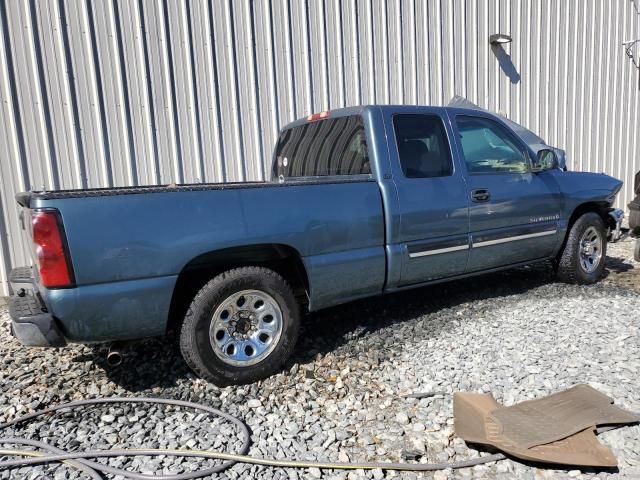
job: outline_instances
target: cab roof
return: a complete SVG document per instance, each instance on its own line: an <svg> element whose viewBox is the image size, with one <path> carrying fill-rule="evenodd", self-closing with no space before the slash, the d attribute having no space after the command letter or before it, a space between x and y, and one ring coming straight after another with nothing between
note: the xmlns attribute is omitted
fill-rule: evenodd
<svg viewBox="0 0 640 480"><path fill-rule="evenodd" d="M306 117L300 118L284 126L281 130L286 130L291 128L327 118L337 118L347 116L362 114L365 110L380 109L384 111L392 110L394 112L419 108L428 108L434 111L447 111L451 110L460 111L472 111L477 112L477 109L462 107L454 107L423 105L394 104L368 104L364 105L354 106L340 108L314 113ZM491 112L483 112L491 115ZM320 115L327 113L324 117Z"/></svg>

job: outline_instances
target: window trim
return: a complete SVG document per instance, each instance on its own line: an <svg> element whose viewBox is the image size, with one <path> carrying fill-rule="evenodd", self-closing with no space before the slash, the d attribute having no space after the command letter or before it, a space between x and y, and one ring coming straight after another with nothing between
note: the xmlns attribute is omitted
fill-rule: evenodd
<svg viewBox="0 0 640 480"><path fill-rule="evenodd" d="M454 119L456 131L458 135L458 140L461 158L463 164L466 170L467 175L474 176L499 175L519 175L532 173L532 158L528 146L510 129L495 119L487 116L457 113ZM507 171L474 172L470 171L465 157L460 136L460 130L458 126L458 117L464 117L469 118L480 119L491 122L506 131L507 135L511 140L514 143L519 146L527 161L527 170L523 172Z"/></svg>
<svg viewBox="0 0 640 480"><path fill-rule="evenodd" d="M449 178L455 176L457 172L452 143L445 121L445 118L436 112L398 112L391 115L391 124L397 159L397 163L402 177L407 180L427 180L439 178ZM440 120L444 131L448 149L449 149L451 165L451 173L448 175L433 177L408 177L405 173L403 167L399 150L399 144L395 124L395 118L398 116L426 116L435 117Z"/></svg>

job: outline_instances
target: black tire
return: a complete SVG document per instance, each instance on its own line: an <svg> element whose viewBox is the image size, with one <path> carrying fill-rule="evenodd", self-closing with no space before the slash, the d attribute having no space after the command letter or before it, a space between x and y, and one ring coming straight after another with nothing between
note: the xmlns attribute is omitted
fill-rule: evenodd
<svg viewBox="0 0 640 480"><path fill-rule="evenodd" d="M604 270L607 246L607 233L605 224L601 216L594 212L588 212L579 217L574 223L569 232L563 249L558 256L556 262L556 272L559 280L566 283L577 284L591 284L595 283L602 278ZM596 268L591 272L586 271L582 266L580 260L580 240L589 227L594 227L597 231L602 243L602 254L599 262Z"/></svg>
<svg viewBox="0 0 640 480"><path fill-rule="evenodd" d="M640 262L640 238L639 238L635 240L634 253L634 259L639 262Z"/></svg>
<svg viewBox="0 0 640 480"><path fill-rule="evenodd" d="M180 348L185 361L197 375L219 386L224 386L250 383L269 376L281 368L294 349L298 335L300 319L300 310L292 290L284 279L272 270L260 267L243 267L224 272L210 280L196 295L187 312L180 332ZM227 364L214 352L209 333L213 315L219 305L232 295L243 290L257 290L267 293L276 301L282 313L282 324L281 333L276 345L268 355L257 363L246 366L236 366Z"/></svg>

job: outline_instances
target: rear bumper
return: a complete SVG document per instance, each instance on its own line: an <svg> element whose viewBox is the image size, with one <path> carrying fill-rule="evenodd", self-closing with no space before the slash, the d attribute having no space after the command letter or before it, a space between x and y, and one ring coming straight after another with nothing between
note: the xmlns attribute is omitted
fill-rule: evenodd
<svg viewBox="0 0 640 480"><path fill-rule="evenodd" d="M177 276L158 277L80 286L66 289L44 289L34 278L30 267L12 270L9 278L13 293L10 299L13 335L24 345L61 347L69 343L93 343L135 339L165 334L170 306Z"/></svg>
<svg viewBox="0 0 640 480"><path fill-rule="evenodd" d="M12 320L11 333L17 338L20 343L26 346L53 347L64 347L67 343L59 325L38 296L36 285L29 267L21 267L11 271L9 277L13 293L9 299L9 312Z"/></svg>

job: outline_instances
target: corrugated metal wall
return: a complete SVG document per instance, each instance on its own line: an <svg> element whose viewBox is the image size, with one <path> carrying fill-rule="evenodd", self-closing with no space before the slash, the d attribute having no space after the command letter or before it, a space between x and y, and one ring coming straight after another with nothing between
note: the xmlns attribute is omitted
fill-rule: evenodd
<svg viewBox="0 0 640 480"><path fill-rule="evenodd" d="M28 255L20 239L14 193L27 189L52 189L168 183L255 180L264 179L279 126L315 111L365 103L445 104L454 94L463 95L480 105L501 112L538 133L551 144L567 149L570 168L604 171L627 181L619 203L629 200L631 175L640 168L638 74L620 43L640 36L640 15L634 0L233 0L0 0L0 169L2 194L0 198L0 279L4 288L9 267L28 263ZM514 41L503 50L490 47L487 37L493 33L510 33Z"/></svg>

